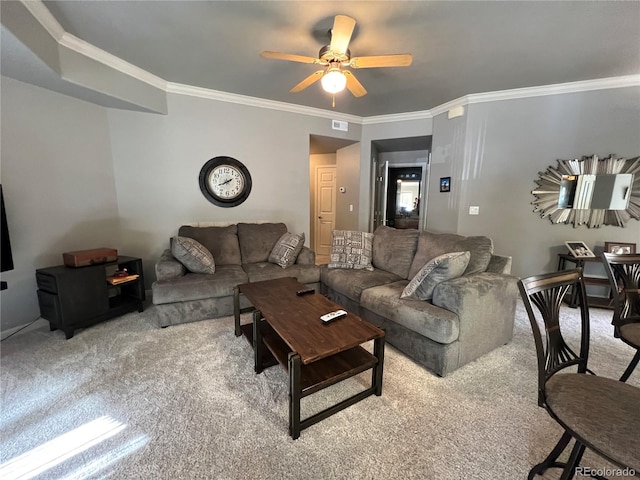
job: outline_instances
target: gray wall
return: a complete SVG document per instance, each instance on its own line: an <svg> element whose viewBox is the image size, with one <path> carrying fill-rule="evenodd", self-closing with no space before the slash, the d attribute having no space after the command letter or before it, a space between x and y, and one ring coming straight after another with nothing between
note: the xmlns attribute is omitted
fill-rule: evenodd
<svg viewBox="0 0 640 480"><path fill-rule="evenodd" d="M426 163L429 155L429 150L412 150L410 151L384 152L380 152L378 155L379 161L383 163L387 161L391 164L417 164L422 162Z"/></svg>
<svg viewBox="0 0 640 480"><path fill-rule="evenodd" d="M39 316L34 269L63 263L61 254L66 251L106 246L117 248L121 254L141 257L144 262L147 289L154 278L154 262L181 224L196 221L242 221L265 220L286 222L291 231L309 233L309 134L360 140L362 127L352 123L348 132L332 131L329 119L178 95L169 95L169 115L162 115L108 109L2 77L2 180L10 226L16 269L2 274L2 279L9 282L9 289L2 292L2 332L27 323ZM234 156L248 167L253 179L253 190L247 201L238 207L226 209L215 206L205 199L198 186L198 173L207 160L218 155Z"/></svg>
<svg viewBox="0 0 640 480"><path fill-rule="evenodd" d="M627 158L640 155L640 87L634 87L503 101L469 105L467 110L465 150L462 163L453 168L455 185L460 182L460 208L457 231L462 234L484 234L493 237L496 252L513 256L513 273L519 277L555 270L557 266L557 253L567 251L563 243L568 240L583 240L593 249L600 250L605 241L634 242L640 247L640 221L631 220L626 228L604 226L600 228L575 227L568 225L554 225L534 212L531 203L535 198L531 193L539 172L556 163L557 159L577 158L594 154L603 157L613 154ZM480 205L480 216L468 216L468 205ZM439 117L434 123L440 125Z"/></svg>
<svg viewBox="0 0 640 480"><path fill-rule="evenodd" d="M153 263L181 224L196 221L285 221L292 231L309 233L309 134L360 141L358 201L354 209L358 229L369 230L371 198L371 140L433 135L433 155L427 227L434 230L489 235L495 240L496 252L513 256L515 275L527 275L555 269L557 252L564 251L564 240L583 240L593 247L609 241L640 242L640 222L632 219L627 228L607 227L591 229L552 224L532 213L532 190L536 176L559 158L573 158L588 154L631 156L640 155L640 87L607 90L469 105L464 117L448 120L445 114L432 119L359 125L351 124L348 132L331 131L329 119L178 95L169 95L169 112L166 116L119 110L110 110L2 77L2 179L17 269L2 274L10 288L2 293L2 331L27 323L38 316L34 269L60 263L63 251L106 246L116 247L123 254L139 256L144 259L147 287L153 279ZM253 190L247 202L235 208L225 209L210 204L199 191L198 174L204 162L217 155L233 156L247 165L253 177ZM440 176L452 176L452 193L440 194L436 185ZM467 214L468 205L480 205L480 216L472 217Z"/></svg>
<svg viewBox="0 0 640 480"><path fill-rule="evenodd" d="M427 209L426 226L427 230L438 232L458 232L458 220L461 210L461 194L463 186L461 181L463 177L462 166L465 160L464 155L465 145L466 117L458 117L448 121L447 114L437 115L433 120L433 131L432 154L430 169ZM440 192L439 183L441 177L451 177L450 192Z"/></svg>
<svg viewBox="0 0 640 480"><path fill-rule="evenodd" d="M2 77L1 120L1 175L15 268L2 274L2 279L8 282L8 289L1 292L1 330L5 332L13 327L26 324L40 317L36 294L35 269L62 263L62 252L106 246L125 250L128 246L120 240L119 218L106 110L101 107Z"/></svg>
<svg viewBox="0 0 640 480"><path fill-rule="evenodd" d="M309 166L309 136L313 134L358 140L361 134L360 125L350 125L349 132L332 131L329 119L179 95L169 95L169 115L164 116L119 110L109 110L108 114L122 233L128 254L141 257L144 261L147 284L153 279L154 262L181 225L195 221L227 222L268 220L285 222L291 232L304 232L309 246L310 231ZM244 203L234 208L222 208L209 203L199 190L198 175L206 160L221 155L231 156L244 163L250 172L253 182L252 192Z"/></svg>
<svg viewBox="0 0 640 480"><path fill-rule="evenodd" d="M336 179L337 183L336 200L336 229L345 230L358 230L359 193L360 193L359 177L360 143L357 143L337 150L336 155ZM345 187L345 193L340 193L340 187Z"/></svg>
<svg viewBox="0 0 640 480"><path fill-rule="evenodd" d="M373 223L372 208L373 200L373 189L372 156L377 153L372 151L372 141L377 140L427 136L432 134L433 120L429 119L409 120L371 124L367 123L363 126L362 131L360 165L360 192L358 222L359 229L367 231L371 230Z"/></svg>
<svg viewBox="0 0 640 480"><path fill-rule="evenodd" d="M385 152L377 153L380 164L384 164L384 162L389 162L389 166L400 165L406 166L409 165L424 166L420 164L426 164L426 168L423 169L424 174L420 184L420 218L419 229L426 229L426 224L425 213L428 207L430 175L428 162L430 150L413 150L411 151ZM378 189L384 189L379 182Z"/></svg>

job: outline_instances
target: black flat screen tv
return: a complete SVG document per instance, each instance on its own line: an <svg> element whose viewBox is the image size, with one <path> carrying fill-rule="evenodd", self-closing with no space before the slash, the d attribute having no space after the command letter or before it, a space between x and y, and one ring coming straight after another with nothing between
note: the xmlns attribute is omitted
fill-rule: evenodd
<svg viewBox="0 0 640 480"><path fill-rule="evenodd" d="M0 267L0 271L4 272L14 268L11 245L10 240L3 195L2 189L2 185L0 185L0 206L1 210L0 241L1 256Z"/></svg>

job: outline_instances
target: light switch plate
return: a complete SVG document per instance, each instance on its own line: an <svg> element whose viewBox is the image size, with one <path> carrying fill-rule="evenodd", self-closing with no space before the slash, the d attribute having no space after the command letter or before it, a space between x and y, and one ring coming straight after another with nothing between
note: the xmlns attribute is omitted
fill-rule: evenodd
<svg viewBox="0 0 640 480"><path fill-rule="evenodd" d="M479 215L479 206L470 206L469 209L469 215Z"/></svg>

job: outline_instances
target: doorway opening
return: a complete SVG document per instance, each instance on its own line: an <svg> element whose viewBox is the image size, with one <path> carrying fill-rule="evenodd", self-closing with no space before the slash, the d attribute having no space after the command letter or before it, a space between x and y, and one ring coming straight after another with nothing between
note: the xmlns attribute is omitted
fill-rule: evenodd
<svg viewBox="0 0 640 480"><path fill-rule="evenodd" d="M352 219L357 196L357 191L353 172L357 172L359 168L360 150L358 141L314 135L310 135L309 161L310 171L309 187L310 197L310 205L309 246L316 253L316 264L328 263L332 240L332 232L337 228L350 229L352 225Z"/></svg>
<svg viewBox="0 0 640 480"><path fill-rule="evenodd" d="M418 167L393 167L388 169L388 179L386 211L387 226L393 227L399 229L419 229L421 188L422 182L422 168Z"/></svg>
<svg viewBox="0 0 640 480"><path fill-rule="evenodd" d="M429 162L432 136L414 137L372 141L372 195L370 219L372 231L382 225L402 229L408 228L422 230L426 229L426 222L428 191Z"/></svg>

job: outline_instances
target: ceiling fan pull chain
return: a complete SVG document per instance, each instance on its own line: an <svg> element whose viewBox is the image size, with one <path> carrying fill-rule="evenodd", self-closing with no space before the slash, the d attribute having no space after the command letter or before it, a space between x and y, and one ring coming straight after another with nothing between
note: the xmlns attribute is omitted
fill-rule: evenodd
<svg viewBox="0 0 640 480"><path fill-rule="evenodd" d="M335 108L335 94L333 94L332 97L332 108Z"/></svg>

